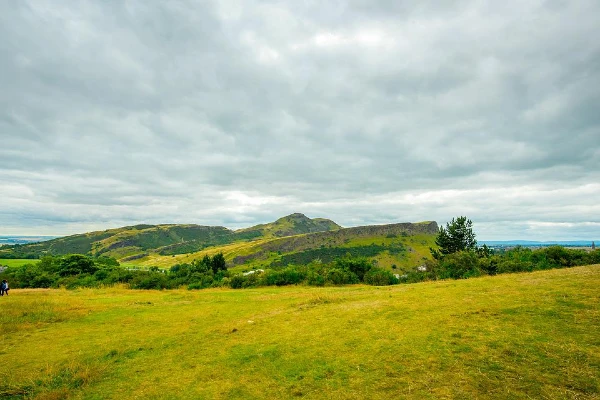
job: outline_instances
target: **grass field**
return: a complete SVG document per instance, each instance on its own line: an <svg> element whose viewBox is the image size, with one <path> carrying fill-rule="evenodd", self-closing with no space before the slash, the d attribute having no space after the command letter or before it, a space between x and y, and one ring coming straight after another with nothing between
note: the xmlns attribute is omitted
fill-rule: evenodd
<svg viewBox="0 0 600 400"><path fill-rule="evenodd" d="M457 281L445 281L385 287L354 286L325 288L301 287L189 291L136 291L119 288L67 290L12 290L10 296L0 297L0 397L52 399L200 398L213 399L281 398L374 399L405 398L522 399L595 399L600 395L600 265Z"/></svg>
<svg viewBox="0 0 600 400"><path fill-rule="evenodd" d="M27 264L34 264L40 261L39 259L1 259L0 257L0 266L16 267L19 266Z"/></svg>

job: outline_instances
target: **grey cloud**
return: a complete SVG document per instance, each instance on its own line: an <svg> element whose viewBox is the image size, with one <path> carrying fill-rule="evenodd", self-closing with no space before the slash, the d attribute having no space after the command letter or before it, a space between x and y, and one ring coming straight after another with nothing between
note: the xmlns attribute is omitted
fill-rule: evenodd
<svg viewBox="0 0 600 400"><path fill-rule="evenodd" d="M491 238L494 220L518 237L535 232L518 221L534 215L538 232L594 232L589 203L574 196L557 197L538 214L536 201L507 203L488 195L481 202L468 196L474 189L502 189L512 191L538 184L532 192L541 203L548 188L582 188L599 177L599 129L600 45L593 40L600 8L595 1L551 2L426 2L370 1L298 2L276 1L251 3L174 1L159 4L137 1L69 4L38 0L3 4L0 16L0 142L0 179L9 187L30 188L32 198L24 202L20 190L0 200L0 225L35 233L46 224L60 231L125 222L190 222L241 225L262 222L296 211L334 218L344 225L426 219L442 221L468 211L484 222ZM423 205L390 201L400 196L438 191L440 202ZM446 190L464 191L459 202L443 197ZM570 220L581 225L555 225Z"/></svg>

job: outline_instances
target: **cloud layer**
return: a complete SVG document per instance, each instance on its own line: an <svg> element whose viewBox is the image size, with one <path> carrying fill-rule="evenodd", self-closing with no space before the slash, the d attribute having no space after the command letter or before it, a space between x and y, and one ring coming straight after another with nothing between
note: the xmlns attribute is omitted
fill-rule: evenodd
<svg viewBox="0 0 600 400"><path fill-rule="evenodd" d="M331 218L344 226L423 220L444 222L458 215L469 215L481 239L600 239L600 42L596 40L600 4L595 0L478 2L465 0L441 7L440 2L369 1L299 2L176 1L162 2L128 1L63 3L37 0L0 3L0 183L0 234L66 234L136 223L193 223L241 227L268 221L292 212Z"/></svg>

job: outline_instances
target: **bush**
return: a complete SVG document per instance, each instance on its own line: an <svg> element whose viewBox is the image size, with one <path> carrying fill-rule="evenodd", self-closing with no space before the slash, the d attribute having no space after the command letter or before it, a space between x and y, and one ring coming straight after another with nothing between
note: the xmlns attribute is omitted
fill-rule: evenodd
<svg viewBox="0 0 600 400"><path fill-rule="evenodd" d="M327 271L327 275L325 281L332 284L337 285L350 284L359 283L360 281L356 274L348 270L344 269L336 268L332 268Z"/></svg>
<svg viewBox="0 0 600 400"><path fill-rule="evenodd" d="M141 271L134 278L131 283L131 287L135 289L164 289L169 287L167 279L165 275L161 273Z"/></svg>
<svg viewBox="0 0 600 400"><path fill-rule="evenodd" d="M245 276L241 274L236 274L231 277L229 281L229 286L234 289L238 289L242 288L245 282Z"/></svg>
<svg viewBox="0 0 600 400"><path fill-rule="evenodd" d="M359 281L363 281L365 275L374 265L365 258L350 259L346 258L347 259L336 260L335 265L337 267L351 272L357 277Z"/></svg>
<svg viewBox="0 0 600 400"><path fill-rule="evenodd" d="M30 282L31 287L40 288L48 288L52 286L54 282L54 277L51 276L46 273L41 273L41 274L34 277Z"/></svg>
<svg viewBox="0 0 600 400"><path fill-rule="evenodd" d="M325 284L325 277L320 274L316 272L312 271L310 271L307 275L307 284L314 286L324 286Z"/></svg>
<svg viewBox="0 0 600 400"><path fill-rule="evenodd" d="M495 275L498 273L498 269L499 257L495 256L491 256L493 257L487 257L479 258L479 267L481 271L489 275Z"/></svg>
<svg viewBox="0 0 600 400"><path fill-rule="evenodd" d="M479 259L477 255L474 251L465 250L446 255L440 262L438 276L443 279L447 278L458 279L462 279L481 275L481 271L479 267Z"/></svg>
<svg viewBox="0 0 600 400"><path fill-rule="evenodd" d="M499 274L507 273L524 272L533 270L534 265L532 262L526 261L512 260L508 259L510 260L505 260L500 262L497 266L497 270Z"/></svg>
<svg viewBox="0 0 600 400"><path fill-rule="evenodd" d="M398 279L389 271L378 268L373 268L367 272L364 277L364 282L370 285L379 286L383 286L395 284L399 283L399 279Z"/></svg>
<svg viewBox="0 0 600 400"><path fill-rule="evenodd" d="M84 274L92 274L96 272L99 268L94 262L94 260L84 255L78 254L71 254L62 257L58 261L58 274L61 276L66 276Z"/></svg>
<svg viewBox="0 0 600 400"><path fill-rule="evenodd" d="M184 282L189 282L191 286L195 289L208 288L212 286L214 281L214 277L212 271L205 273L193 273L187 278L189 279L181 278L178 280L173 280L172 279L173 283L177 282L175 286L180 286Z"/></svg>

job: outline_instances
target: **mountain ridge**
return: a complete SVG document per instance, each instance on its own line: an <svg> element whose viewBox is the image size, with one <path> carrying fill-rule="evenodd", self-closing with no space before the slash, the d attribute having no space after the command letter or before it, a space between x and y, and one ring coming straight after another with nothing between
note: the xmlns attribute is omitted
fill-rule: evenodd
<svg viewBox="0 0 600 400"><path fill-rule="evenodd" d="M274 268L291 264L304 264L314 261L325 262L344 257L364 257L379 265L390 268L420 265L430 257L429 247L434 246L435 236L438 232L438 224L433 221L372 225L344 228L329 219L321 218L311 219L300 213L294 213L271 222L241 229L233 230L220 226L206 226L191 224L162 224L156 225L140 224L68 236L34 244L7 246L0 249L0 258L38 258L46 254L59 255L73 253L112 257L131 266L155 266L166 268L179 263L184 263L221 252L230 268Z"/></svg>
<svg viewBox="0 0 600 400"><path fill-rule="evenodd" d="M165 255L179 254L193 251L213 245L224 244L241 240L250 240L260 237L281 237L303 233L337 229L341 227L332 221L321 218L311 219L300 213L294 213L271 223L258 225L240 230L234 230L221 226L208 226L193 224L139 224L60 237L40 242L3 246L0 250L0 258L16 253L23 258L36 258L46 254L59 255L71 253L87 254L97 256L104 255L122 259L142 253L149 250L158 250L164 248Z"/></svg>

